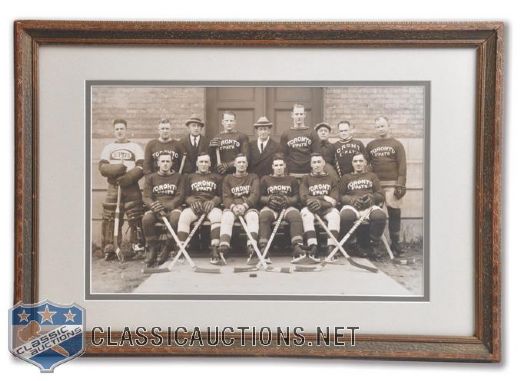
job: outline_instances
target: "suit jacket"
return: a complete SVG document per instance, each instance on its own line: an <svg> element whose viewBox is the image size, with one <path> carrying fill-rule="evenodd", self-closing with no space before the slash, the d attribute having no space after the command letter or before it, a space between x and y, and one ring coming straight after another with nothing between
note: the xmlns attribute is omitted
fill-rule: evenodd
<svg viewBox="0 0 520 381"><path fill-rule="evenodd" d="M197 148L194 147L191 142L190 135L188 134L180 140L183 149L183 153L187 154L184 166L183 173L187 174L196 172L196 165L197 157L199 153L205 152L209 154L209 139L201 134L200 137Z"/></svg>
<svg viewBox="0 0 520 381"><path fill-rule="evenodd" d="M278 152L280 152L280 148L279 143L270 138L264 149L261 154L258 147L258 140L253 141L249 145L248 172L257 174L261 179L261 177L272 173L272 160L274 155Z"/></svg>

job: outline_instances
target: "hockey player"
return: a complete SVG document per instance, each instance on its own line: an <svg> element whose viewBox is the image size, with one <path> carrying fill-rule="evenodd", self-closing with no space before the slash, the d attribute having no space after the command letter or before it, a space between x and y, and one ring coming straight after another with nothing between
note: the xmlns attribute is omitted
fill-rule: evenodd
<svg viewBox="0 0 520 381"><path fill-rule="evenodd" d="M146 212L143 218L143 227L147 245L147 253L145 261L146 265L150 267L164 263L169 257L175 245L173 239L168 240L159 254L159 232L156 226L157 222L162 221L163 216L167 217L173 229L176 229L181 212L181 205L184 199L184 183L182 175L172 170L172 159L169 153L163 153L158 156L157 162L160 169L156 172L146 176L144 190L144 201L150 210Z"/></svg>
<svg viewBox="0 0 520 381"><path fill-rule="evenodd" d="M239 216L243 216L247 224L247 227L254 241L258 240L258 230L259 226L258 212L255 208L259 198L259 180L257 175L248 173L247 170L248 163L245 155L239 154L234 161L235 173L225 177L223 181L222 189L224 209L221 222L220 241L219 252L225 258L229 251L234 221ZM254 253L252 242L248 242L248 251L250 255ZM219 257L212 261L213 264L221 265L224 264Z"/></svg>
<svg viewBox="0 0 520 381"><path fill-rule="evenodd" d="M384 203L384 195L378 178L375 173L366 171L367 162L363 154L359 152L354 154L352 164L355 172L342 176L339 186L340 201L343 206L340 213L342 234L346 234L352 227L363 211L373 206L373 208L368 218L369 223L368 232L363 232L363 226L358 227L357 242L362 256L374 257L372 242L378 242L382 235L386 225L386 214L378 205Z"/></svg>
<svg viewBox="0 0 520 381"><path fill-rule="evenodd" d="M260 178L271 173L273 157L279 150L279 144L271 138L272 123L265 117L260 117L254 126L258 139L252 142L249 146L248 171L251 173L255 173Z"/></svg>
<svg viewBox="0 0 520 381"><path fill-rule="evenodd" d="M397 140L391 136L389 124L387 117L379 117L375 119L375 128L379 138L369 142L366 148L368 162L379 179L385 194L385 201L388 212L389 222L389 230L391 242L391 248L397 257L404 253L400 243L401 213L402 200L406 192L406 176L407 168L405 151L403 145Z"/></svg>
<svg viewBox="0 0 520 381"><path fill-rule="evenodd" d="M293 127L281 134L280 145L281 152L285 155L287 162L287 169L289 174L300 178L310 172L310 157L311 153L316 153L320 152L320 144L318 136L314 130L305 126L305 109L303 105L299 104L294 104L291 116L293 120Z"/></svg>
<svg viewBox="0 0 520 381"><path fill-rule="evenodd" d="M324 171L335 178L336 181L339 181L339 177L337 172L334 166L335 165L334 150L334 145L329 141L329 137L332 129L330 125L324 122L320 122L314 127L317 134L320 140L320 151L326 163L325 164Z"/></svg>
<svg viewBox="0 0 520 381"><path fill-rule="evenodd" d="M221 123L224 130L211 140L209 144L212 150L217 172L222 175L229 174L235 173L234 160L238 154L242 154L248 157L249 153L249 138L244 134L236 130L236 113L229 111L224 111ZM216 154L217 149L220 154L221 164L217 163Z"/></svg>
<svg viewBox="0 0 520 381"><path fill-rule="evenodd" d="M172 157L173 163L172 169L175 171L179 170L181 159L183 149L179 142L173 139L171 135L172 129L170 121L167 119L162 119L158 126L159 137L148 142L145 148L144 171L145 175L156 172L158 168L157 160L160 154L167 153Z"/></svg>
<svg viewBox="0 0 520 381"><path fill-rule="evenodd" d="M107 178L107 192L103 208L102 235L102 244L105 260L115 259L114 234L115 212L117 205L118 191L120 191L120 207L127 217L131 234L130 239L133 252L142 252L144 245L142 233L141 220L143 213L143 207L142 196L138 182L143 175L143 151L140 145L127 139L127 122L121 118L113 121L114 134L116 141L104 147L98 167L101 175ZM121 217L118 237L122 237L121 232L123 220Z"/></svg>
<svg viewBox="0 0 520 381"><path fill-rule="evenodd" d="M184 123L188 128L189 132L185 137L180 140L180 144L182 147L183 153L186 153L185 164L183 170L183 174L187 174L194 173L197 169L196 165L199 154L209 152L209 139L201 134L204 127L204 122L194 114Z"/></svg>
<svg viewBox="0 0 520 381"><path fill-rule="evenodd" d="M220 233L220 227L222 216L222 212L219 208L221 201L221 192L222 178L220 175L210 172L211 161L208 153L200 153L196 162L197 172L187 176L186 183L186 192L185 192L187 208L182 211L179 222L178 235L180 241L184 242L187 238L189 234L191 224L199 218L202 214L206 214L206 219L210 221L211 225L210 238L211 236L211 262L218 262L219 258L218 250Z"/></svg>
<svg viewBox="0 0 520 381"><path fill-rule="evenodd" d="M272 223L278 218L281 211L285 208L285 214L283 219L289 223L291 242L293 249L293 258L304 258L306 254L302 247L303 243L303 224L299 210L297 209L299 202L299 187L297 179L291 176L285 175L286 165L283 154L277 154L273 157L272 166L272 175L265 176L261 179L260 186L260 204L265 206L260 211L259 245L262 252L268 241L272 232ZM270 264L269 254L266 254L266 261ZM251 258L250 262L256 262L256 256Z"/></svg>
<svg viewBox="0 0 520 381"><path fill-rule="evenodd" d="M304 229L304 235L310 250L308 258L313 262L319 262L317 247L317 240L314 225L315 213L326 220L328 228L334 237L338 238L340 225L340 217L339 212L335 207L337 203L338 195L337 183L332 176L324 172L325 161L320 153L314 153L311 157L311 166L312 170L310 174L303 177L299 190L301 202L305 206L301 211ZM329 254L334 248L334 241L329 237L327 242ZM293 263L302 262L297 259Z"/></svg>
<svg viewBox="0 0 520 381"><path fill-rule="evenodd" d="M365 154L365 145L359 140L353 139L353 134L356 128L348 121L344 120L337 123L339 140L334 143L334 152L336 169L340 177L353 172L352 160L354 153L361 153Z"/></svg>

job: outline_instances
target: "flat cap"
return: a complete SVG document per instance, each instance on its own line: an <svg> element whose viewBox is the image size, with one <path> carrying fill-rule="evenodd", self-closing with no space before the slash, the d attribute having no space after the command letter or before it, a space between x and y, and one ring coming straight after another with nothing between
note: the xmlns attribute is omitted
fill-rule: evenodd
<svg viewBox="0 0 520 381"><path fill-rule="evenodd" d="M323 122L318 123L314 128L315 130L316 131L321 128L324 127L328 129L329 131L333 131L332 130L331 126L327 123Z"/></svg>

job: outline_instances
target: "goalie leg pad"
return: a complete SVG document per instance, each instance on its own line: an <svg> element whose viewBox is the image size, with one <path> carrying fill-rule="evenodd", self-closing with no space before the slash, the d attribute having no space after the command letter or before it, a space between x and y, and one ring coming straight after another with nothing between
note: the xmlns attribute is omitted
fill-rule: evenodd
<svg viewBox="0 0 520 381"><path fill-rule="evenodd" d="M141 200L136 201L132 201L126 202L124 206L130 229L130 242L134 244L139 244L144 246L144 242L142 222L143 214L144 213L143 204Z"/></svg>
<svg viewBox="0 0 520 381"><path fill-rule="evenodd" d="M105 248L108 244L113 244L114 236L114 228L115 214L116 204L108 203L103 203L102 226L102 240L101 247Z"/></svg>

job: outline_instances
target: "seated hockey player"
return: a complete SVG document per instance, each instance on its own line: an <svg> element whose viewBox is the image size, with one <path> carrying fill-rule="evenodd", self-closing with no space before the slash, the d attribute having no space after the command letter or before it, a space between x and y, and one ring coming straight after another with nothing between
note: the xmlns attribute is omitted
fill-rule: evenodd
<svg viewBox="0 0 520 381"><path fill-rule="evenodd" d="M229 253L234 221L240 216L244 217L249 231L253 240L258 240L258 212L255 208L258 202L259 196L259 180L257 175L248 173L247 170L248 164L246 155L242 154L238 154L234 161L235 173L226 176L223 181L222 190L222 195L224 207L221 223L219 252L221 256L225 258ZM217 258L212 258L211 264L221 265L225 264L220 256ZM254 256L253 243L248 241L248 252Z"/></svg>
<svg viewBox="0 0 520 381"><path fill-rule="evenodd" d="M188 175L185 182L186 185L185 190L186 204L189 206L183 210L180 216L178 231L179 241L184 242L187 238L189 234L191 224L197 220L202 214L206 215L205 219L209 220L211 225L210 235L211 239L211 261L219 258L218 250L220 233L220 227L222 216L222 211L219 207L221 200L221 193L222 177L215 173L210 172L211 161L209 153L199 153L196 163L197 171Z"/></svg>
<svg viewBox="0 0 520 381"><path fill-rule="evenodd" d="M300 187L300 198L302 203L305 207L301 211L304 229L304 235L306 239L309 250L308 260L315 263L319 262L317 246L317 238L314 224L315 214L326 220L328 229L337 240L339 234L340 222L339 211L335 208L337 203L338 195L337 183L334 177L324 171L325 161L321 153L313 153L311 156L311 173L303 177ZM329 237L327 242L329 254L335 247L334 241ZM294 259L292 263L300 263L305 259Z"/></svg>
<svg viewBox="0 0 520 381"><path fill-rule="evenodd" d="M386 213L377 205L383 203L385 197L379 180L375 173L371 172L367 172L367 162L363 153L359 153L353 155L352 163L354 172L343 176L340 181L339 188L340 201L343 206L340 213L342 234L346 234L352 227L366 209L373 207L368 218L369 223L368 228L368 233L363 231L362 226L358 229L357 240L361 256L373 257L374 255L372 242L378 242L385 229L386 223Z"/></svg>
<svg viewBox="0 0 520 381"><path fill-rule="evenodd" d="M299 185L296 178L285 174L286 168L286 163L283 154L277 154L273 156L272 169L272 175L267 175L262 178L260 184L260 205L264 205L260 212L259 243L262 254L272 232L272 223L279 217L279 213L285 209L285 213L283 220L289 223L291 242L293 249L293 258L304 258L306 254L302 247L303 243L303 224L299 210L297 209L299 202ZM255 263L258 259L256 255L250 257L249 263ZM266 262L271 263L268 253L266 256Z"/></svg>
<svg viewBox="0 0 520 381"><path fill-rule="evenodd" d="M143 228L145 237L147 244L147 253L145 261L146 265L150 267L164 263L169 257L171 252L174 248L174 243L173 238L168 240L159 254L160 245L159 238L160 231L156 224L158 222L162 222L162 216L166 216L172 227L175 231L181 212L181 206L184 199L184 179L182 175L172 170L173 161L171 155L167 153L163 153L158 156L157 163L159 170L146 176L145 181L143 200L150 210L146 212L143 218Z"/></svg>

